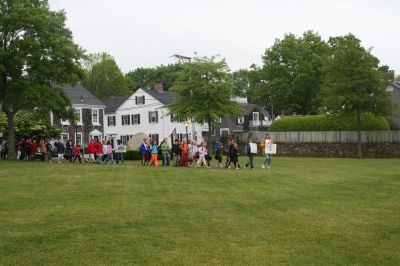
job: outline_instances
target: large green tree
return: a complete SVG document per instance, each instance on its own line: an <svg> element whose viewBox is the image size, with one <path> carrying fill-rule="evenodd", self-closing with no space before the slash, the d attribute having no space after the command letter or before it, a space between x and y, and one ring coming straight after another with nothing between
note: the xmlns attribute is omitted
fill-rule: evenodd
<svg viewBox="0 0 400 266"><path fill-rule="evenodd" d="M61 118L68 118L73 117L71 109L67 108L71 105L70 101L62 91L51 87L52 83L70 83L79 80L82 74L79 64L83 52L73 41L72 33L65 26L65 13L61 11L51 11L46 0L9 0L0 2L0 103L4 112L7 116L9 152L11 159L15 153L15 147L14 116L18 111L44 107L50 109Z"/></svg>
<svg viewBox="0 0 400 266"><path fill-rule="evenodd" d="M277 39L272 47L268 48L263 56L263 66L253 77L251 84L255 89L255 99L262 105L269 106L273 103L277 111L296 112L300 114L313 114L318 113L322 100L320 96L320 92L322 81L322 75L321 71L322 65L328 53L327 44L323 41L319 35L310 31L306 31L300 38L292 34L287 34L282 40Z"/></svg>
<svg viewBox="0 0 400 266"><path fill-rule="evenodd" d="M126 78L128 83L129 90L133 92L140 88L150 88L154 86L155 81L162 81L164 86L167 90L172 87L179 73L182 69L182 64L177 63L177 64L162 65L154 68L138 68L126 74Z"/></svg>
<svg viewBox="0 0 400 266"><path fill-rule="evenodd" d="M114 58L110 55L106 53L96 53L87 55L84 61L85 77L82 82L85 88L92 92L96 97L101 98L106 98L110 96L122 96L127 95L131 92L128 89L127 83L123 73L118 66Z"/></svg>
<svg viewBox="0 0 400 266"><path fill-rule="evenodd" d="M208 58L206 57L195 57L192 61L184 64L182 70L179 74L172 89L177 95L176 101L169 105L172 114L197 121L205 121L208 125L209 129L208 134L208 148L212 154L212 147L211 142L212 132L215 122L218 117L225 117L239 115L244 112L237 103L231 100L233 93L233 89L229 73L229 69L224 59L219 60L215 57Z"/></svg>
<svg viewBox="0 0 400 266"><path fill-rule="evenodd" d="M356 116L358 136L358 156L362 159L361 131L360 122L362 112L368 112L381 115L389 115L392 111L393 106L389 94L385 91L388 84L387 67L379 67L379 60L361 45L361 41L351 34L345 36L330 38L329 43L331 54L326 60L323 69L324 73L323 86L324 102L329 111L335 113L350 113Z"/></svg>

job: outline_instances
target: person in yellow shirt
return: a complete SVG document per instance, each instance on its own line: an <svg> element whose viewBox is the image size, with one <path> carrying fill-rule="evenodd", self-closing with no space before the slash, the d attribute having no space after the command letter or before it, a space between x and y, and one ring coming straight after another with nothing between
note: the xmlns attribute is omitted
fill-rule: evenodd
<svg viewBox="0 0 400 266"><path fill-rule="evenodd" d="M264 158L265 155L265 138L262 138L260 143L261 153Z"/></svg>

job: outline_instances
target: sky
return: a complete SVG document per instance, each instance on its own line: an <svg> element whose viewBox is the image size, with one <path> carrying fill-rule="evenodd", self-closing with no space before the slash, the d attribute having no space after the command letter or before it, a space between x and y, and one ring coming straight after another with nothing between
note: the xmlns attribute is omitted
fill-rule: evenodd
<svg viewBox="0 0 400 266"><path fill-rule="evenodd" d="M113 55L124 74L139 67L153 67L177 62L171 55L178 54L192 57L196 51L199 56L219 55L225 57L232 71L247 67L254 63L258 65L262 64L261 57L267 48L272 46L277 38L282 39L285 33L293 33L299 36L308 29L318 33L326 40L331 36L337 36L353 33L362 41L362 45L367 48L373 47L373 54L380 59L381 63L396 71L396 75L400 75L400 0L394 0L246 0L129 0L49 0L50 8L54 10L64 10L67 15L67 26L73 33L75 42L88 52L106 52Z"/></svg>

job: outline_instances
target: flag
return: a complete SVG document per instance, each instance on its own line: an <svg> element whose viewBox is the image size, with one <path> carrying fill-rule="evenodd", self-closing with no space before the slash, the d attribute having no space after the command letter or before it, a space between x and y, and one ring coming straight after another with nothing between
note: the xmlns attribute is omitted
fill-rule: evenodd
<svg viewBox="0 0 400 266"><path fill-rule="evenodd" d="M177 138L177 134L176 129L175 127L171 134L175 140Z"/></svg>

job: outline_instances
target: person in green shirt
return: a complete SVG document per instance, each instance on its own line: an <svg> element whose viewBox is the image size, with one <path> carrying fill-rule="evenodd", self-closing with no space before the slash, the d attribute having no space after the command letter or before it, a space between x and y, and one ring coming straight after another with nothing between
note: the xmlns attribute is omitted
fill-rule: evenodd
<svg viewBox="0 0 400 266"><path fill-rule="evenodd" d="M163 166L169 166L169 162L170 160L169 156L170 152L170 148L168 144L168 140L166 137L163 141L163 143L161 145L161 150L163 157Z"/></svg>

